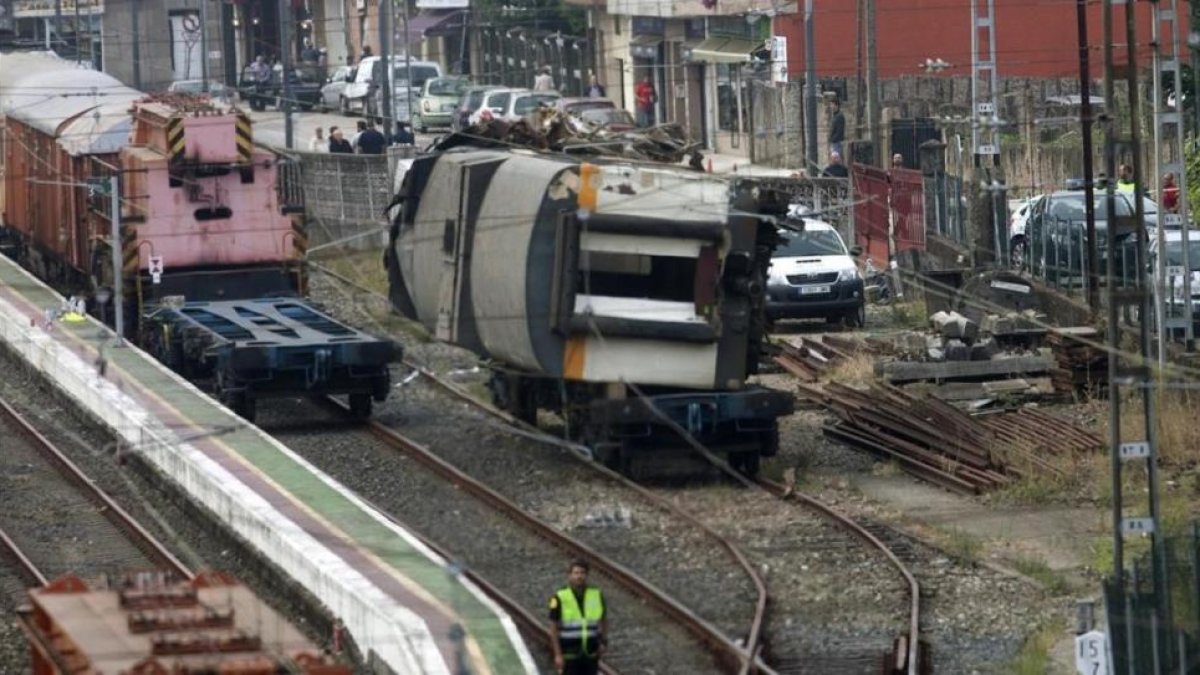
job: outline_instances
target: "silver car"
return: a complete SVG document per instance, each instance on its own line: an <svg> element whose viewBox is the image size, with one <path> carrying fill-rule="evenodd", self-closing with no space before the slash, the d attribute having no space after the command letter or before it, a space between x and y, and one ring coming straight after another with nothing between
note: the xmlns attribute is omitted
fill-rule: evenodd
<svg viewBox="0 0 1200 675"><path fill-rule="evenodd" d="M350 66L338 66L329 76L321 89L318 107L321 112L327 112L339 108L340 100L347 83L347 78L354 69Z"/></svg>

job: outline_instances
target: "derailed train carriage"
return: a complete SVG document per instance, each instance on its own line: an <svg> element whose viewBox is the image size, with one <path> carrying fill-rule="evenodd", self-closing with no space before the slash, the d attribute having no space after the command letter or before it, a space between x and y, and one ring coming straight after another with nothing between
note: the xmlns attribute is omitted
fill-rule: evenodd
<svg viewBox="0 0 1200 675"><path fill-rule="evenodd" d="M758 364L766 333L764 287L771 253L778 242L776 220L786 214L788 197L750 179L726 179L670 166L608 161L589 163L564 155L545 155L522 150L459 148L417 158L404 176L386 258L393 304L404 314L421 322L437 337L472 350L494 362L490 387L496 404L527 421L535 421L538 408L561 412L572 436L590 446L601 460L626 469L639 458L688 445L679 428L710 449L725 453L732 465L750 474L757 471L760 458L773 455L778 447L777 418L792 412L792 395L747 383Z"/></svg>
<svg viewBox="0 0 1200 675"><path fill-rule="evenodd" d="M88 297L90 309L111 319L119 312L139 344L184 375L211 383L216 395L246 418L253 418L258 397L303 394L345 394L358 415L369 415L372 400L382 400L389 393L389 364L395 347L338 322L301 297L305 291L303 227L280 197L278 163L273 153L253 146L251 120L237 108L186 95L154 97L127 87L114 78L41 52L0 53L0 248L57 288ZM105 193L113 176L117 176L120 239L113 242L113 198ZM111 307L116 280L123 284L124 306Z"/></svg>

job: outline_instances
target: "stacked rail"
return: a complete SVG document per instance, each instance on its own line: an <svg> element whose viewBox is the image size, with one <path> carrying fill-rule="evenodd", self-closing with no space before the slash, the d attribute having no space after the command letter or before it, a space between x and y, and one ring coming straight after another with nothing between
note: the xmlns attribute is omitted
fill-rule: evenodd
<svg viewBox="0 0 1200 675"><path fill-rule="evenodd" d="M1060 328L1051 330L1047 337L1047 344L1051 348L1056 363L1051 372L1051 378L1055 391L1072 395L1106 388L1108 379L1108 352L1098 343L1103 342L1098 331L1092 327Z"/></svg>

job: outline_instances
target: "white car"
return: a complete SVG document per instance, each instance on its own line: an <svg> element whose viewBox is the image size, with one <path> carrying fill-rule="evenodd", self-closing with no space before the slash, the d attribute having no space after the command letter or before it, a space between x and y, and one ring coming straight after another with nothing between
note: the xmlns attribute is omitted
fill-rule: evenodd
<svg viewBox="0 0 1200 675"><path fill-rule="evenodd" d="M826 222L807 218L790 220L798 226L803 222L803 230L781 229L778 233L787 241L774 251L769 270L767 294L767 314L770 319L824 318L831 323L843 320L851 327L861 327L865 321L864 280L853 258L862 252L856 247L849 249L833 226Z"/></svg>
<svg viewBox="0 0 1200 675"><path fill-rule="evenodd" d="M379 89L383 78L383 62L380 56L373 56L362 59L352 73L348 75L339 102L339 110L344 116L355 113L374 118L381 116L382 101ZM393 68L391 79L393 94L392 116L396 120L409 121L411 108L419 96L419 90L426 80L442 76L441 65L435 62L412 60L410 65L401 54L391 58ZM407 81L411 70L412 82Z"/></svg>
<svg viewBox="0 0 1200 675"><path fill-rule="evenodd" d="M1184 274L1183 234L1181 230L1164 230L1163 235L1166 253L1165 267L1166 276L1163 282L1164 296L1168 306L1168 316L1182 317L1184 301ZM1190 270L1190 286L1193 316L1194 321L1200 318L1200 231L1189 230L1188 263ZM1152 236L1149 241L1149 252L1153 273L1157 275L1158 244L1157 236Z"/></svg>
<svg viewBox="0 0 1200 675"><path fill-rule="evenodd" d="M556 92L541 91L537 92L527 89L497 89L486 93L483 103L476 111L471 114L468 121L470 125L478 124L485 115L490 115L495 119L501 119L509 122L513 122L529 114L540 106L554 107L562 96Z"/></svg>

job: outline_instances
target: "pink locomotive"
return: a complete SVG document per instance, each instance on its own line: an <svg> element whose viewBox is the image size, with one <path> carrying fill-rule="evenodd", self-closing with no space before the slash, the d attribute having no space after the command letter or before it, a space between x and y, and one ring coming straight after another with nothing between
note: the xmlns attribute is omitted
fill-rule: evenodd
<svg viewBox="0 0 1200 675"><path fill-rule="evenodd" d="M125 324L135 330L139 343L171 366L211 384L216 395L244 416L252 418L257 397L298 393L346 394L358 415L369 414L372 400L383 400L388 390L387 364L394 347L341 324L303 300L306 239L299 214L281 201L279 162L273 152L254 146L251 119L236 107L187 94L145 95L105 74L80 67L47 53L0 53L0 131L3 189L0 199L0 238L6 253L61 290L90 297L93 310L103 313L117 274L122 279ZM111 184L119 185L120 270L114 273Z"/></svg>

